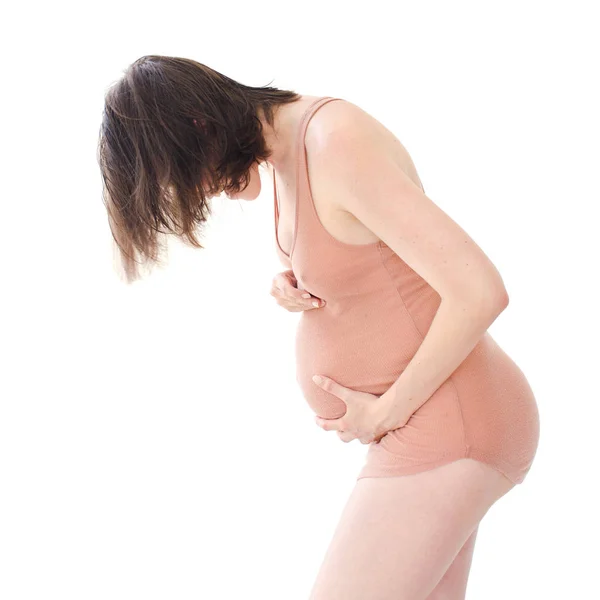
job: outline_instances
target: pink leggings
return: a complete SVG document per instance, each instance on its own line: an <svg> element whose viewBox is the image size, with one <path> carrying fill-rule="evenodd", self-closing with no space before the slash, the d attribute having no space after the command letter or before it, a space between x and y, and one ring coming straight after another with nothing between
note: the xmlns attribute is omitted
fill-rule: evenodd
<svg viewBox="0 0 600 600"><path fill-rule="evenodd" d="M344 509L312 589L310 600L464 600L478 525L490 507L515 485L499 472L487 465L472 459L466 458L413 475L406 476L359 479Z"/></svg>

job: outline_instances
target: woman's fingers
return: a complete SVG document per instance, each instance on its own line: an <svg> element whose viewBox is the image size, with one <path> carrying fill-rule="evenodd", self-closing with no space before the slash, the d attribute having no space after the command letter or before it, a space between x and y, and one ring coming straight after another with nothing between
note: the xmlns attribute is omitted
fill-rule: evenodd
<svg viewBox="0 0 600 600"><path fill-rule="evenodd" d="M270 294L275 297L279 305L290 311L295 312L317 308L320 308L325 305L325 301L313 296L304 290L300 290L297 286L297 281L292 271L288 270L278 274L274 277Z"/></svg>
<svg viewBox="0 0 600 600"><path fill-rule="evenodd" d="M347 443L355 439L355 437L351 432L339 431L337 433L339 437L343 442Z"/></svg>
<svg viewBox="0 0 600 600"><path fill-rule="evenodd" d="M284 295L288 298L298 302L303 306L310 308L318 306L323 302L320 299L316 298L304 290L300 290L297 286L297 281L295 277L288 272L284 272L284 280L288 281L284 284L283 289ZM317 301L317 305L313 304Z"/></svg>

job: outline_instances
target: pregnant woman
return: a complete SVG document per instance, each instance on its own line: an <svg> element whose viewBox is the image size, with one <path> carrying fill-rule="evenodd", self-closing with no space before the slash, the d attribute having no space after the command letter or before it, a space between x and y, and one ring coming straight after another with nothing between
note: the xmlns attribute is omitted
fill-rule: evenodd
<svg viewBox="0 0 600 600"><path fill-rule="evenodd" d="M139 276L139 265L158 261L159 234L172 233L201 248L194 231L209 215L209 199L224 192L231 199L254 200L262 189L257 166L268 166L274 190L274 245L285 270L274 278L271 293L283 308L301 312L296 335L297 381L320 426L346 442L358 440L369 448L313 586L309 600L463 600L479 523L492 505L527 476L540 440L537 403L524 374L486 331L509 302L500 274L479 246L426 195L408 152L388 129L358 106L341 98L300 95L290 91L245 86L193 60L148 55L136 61L107 93L99 146L99 157L110 224L129 282Z"/></svg>

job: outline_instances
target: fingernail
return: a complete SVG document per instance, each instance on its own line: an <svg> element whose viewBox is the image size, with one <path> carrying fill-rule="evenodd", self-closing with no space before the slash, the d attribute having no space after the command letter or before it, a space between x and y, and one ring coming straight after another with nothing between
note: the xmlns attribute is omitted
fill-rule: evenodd
<svg viewBox="0 0 600 600"><path fill-rule="evenodd" d="M319 305L318 301L313 301L312 304L314 307L318 307Z"/></svg>
<svg viewBox="0 0 600 600"><path fill-rule="evenodd" d="M305 298L310 298L310 294L308 293L304 293L306 294L302 294L302 297Z"/></svg>

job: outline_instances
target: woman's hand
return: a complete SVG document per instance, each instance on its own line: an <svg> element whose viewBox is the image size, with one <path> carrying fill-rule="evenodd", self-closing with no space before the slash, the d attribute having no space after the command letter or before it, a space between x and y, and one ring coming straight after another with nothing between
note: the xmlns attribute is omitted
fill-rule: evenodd
<svg viewBox="0 0 600 600"><path fill-rule="evenodd" d="M297 285L297 281L292 270L288 270L279 273L274 277L270 293L276 300L279 305L291 312L297 312L321 307L325 305L325 301L310 295L309 293L298 289Z"/></svg>
<svg viewBox="0 0 600 600"><path fill-rule="evenodd" d="M408 420L401 422L391 422L389 406L385 395L379 396L347 388L327 377L319 376L314 376L313 381L323 389L344 401L347 408L346 413L338 419L325 419L317 416L315 420L319 426L328 431L335 430L342 441L347 442L357 439L364 444L377 442L390 431L404 426Z"/></svg>

